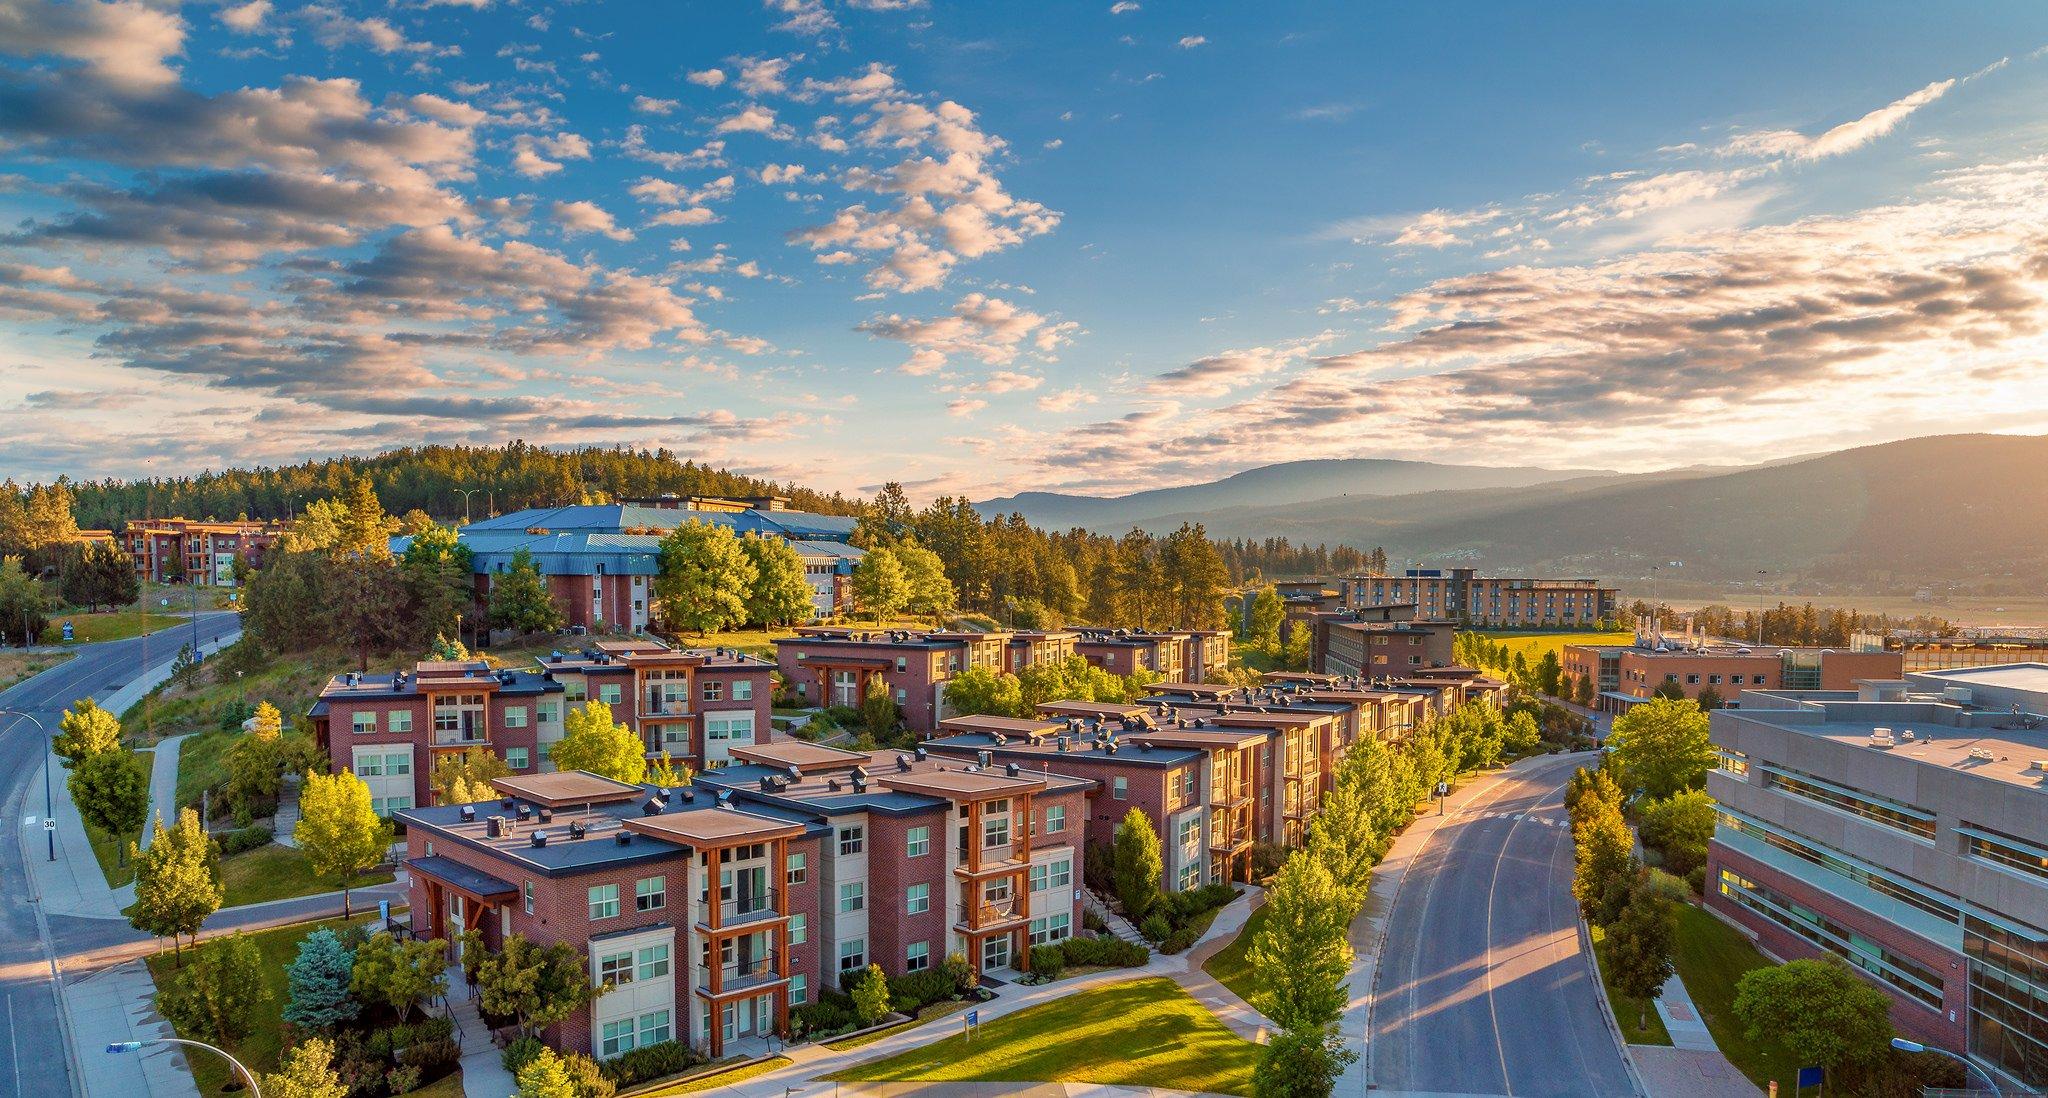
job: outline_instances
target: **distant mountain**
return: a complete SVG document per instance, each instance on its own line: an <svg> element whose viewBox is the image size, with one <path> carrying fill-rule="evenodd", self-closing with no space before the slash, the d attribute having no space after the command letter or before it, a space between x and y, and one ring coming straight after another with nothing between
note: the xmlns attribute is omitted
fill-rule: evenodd
<svg viewBox="0 0 2048 1098"><path fill-rule="evenodd" d="M1110 497L1031 492L975 504L980 513L991 516L1019 512L1032 524L1051 531L1080 527L1117 535L1137 524L1153 528L1162 516L1199 513L1227 508L1291 503L1337 497L1379 497L1438 491L1522 487L1608 472L1599 470L1472 466L1385 459L1334 459L1291 462L1250 469L1216 481Z"/></svg>
<svg viewBox="0 0 2048 1098"><path fill-rule="evenodd" d="M1703 580L1753 579L1757 573L1845 582L1911 584L1945 581L2030 581L2034 590L2048 571L2048 436L1951 435L1920 438L1733 470L1702 468L1545 481L1525 486L1370 497L1340 496L1170 512L1143 523L1150 530L1197 518L1218 538L1285 536L1296 542L1384 546L1395 561L1466 562L1496 573L1519 570L1605 576L1644 576L1657 564L1663 577Z"/></svg>

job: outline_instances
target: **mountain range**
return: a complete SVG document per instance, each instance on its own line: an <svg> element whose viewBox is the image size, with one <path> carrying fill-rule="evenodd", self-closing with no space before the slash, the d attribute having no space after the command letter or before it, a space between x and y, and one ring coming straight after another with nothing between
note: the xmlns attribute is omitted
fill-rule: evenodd
<svg viewBox="0 0 2048 1098"><path fill-rule="evenodd" d="M2037 589L2048 562L2048 437L1945 434L1741 467L1696 467L1645 472L1465 466L1382 460L1297 462L1252 469L1218 481L1107 498L1032 492L980 505L984 513L1018 511L1034 524L1057 530L1078 525L1113 534L1138 526L1156 533L1200 521L1212 537L1384 547L1395 563L1472 564L1487 572L1643 577L1653 574L1719 582L1769 573L1778 581L1804 579L1895 585L1957 581Z"/></svg>

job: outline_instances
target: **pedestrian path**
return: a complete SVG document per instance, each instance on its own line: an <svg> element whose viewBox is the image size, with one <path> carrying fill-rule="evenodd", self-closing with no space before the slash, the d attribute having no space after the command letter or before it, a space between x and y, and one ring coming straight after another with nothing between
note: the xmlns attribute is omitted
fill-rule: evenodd
<svg viewBox="0 0 2048 1098"><path fill-rule="evenodd" d="M65 987L64 1001L72 1037L78 1049L79 1088L86 1095L119 1095L125 1098L197 1098L198 1091L184 1063L184 1052L176 1046L162 1046L117 1054L106 1052L108 1045L175 1036L171 1025L153 1010L154 985L144 963L138 960L108 968Z"/></svg>
<svg viewBox="0 0 2048 1098"><path fill-rule="evenodd" d="M149 848L154 832L153 822L159 818L163 819L167 827L175 826L177 818L176 792L179 758L182 742L189 736L183 734L164 738L155 747L149 786L150 804L139 846L145 850Z"/></svg>
<svg viewBox="0 0 2048 1098"><path fill-rule="evenodd" d="M448 1000L449 1016L454 1020L461 1051L462 1080L465 1098L510 1098L517 1090L516 1080L503 1066L501 1051L495 1046L475 1000L468 995L466 986L459 984L452 989Z"/></svg>
<svg viewBox="0 0 2048 1098"><path fill-rule="evenodd" d="M301 779L295 776L287 776L280 791L279 805L272 821L273 837L275 842L286 847L296 849L298 845L294 832L300 817L300 795Z"/></svg>
<svg viewBox="0 0 2048 1098"><path fill-rule="evenodd" d="M1671 1037L1673 1046L1681 1049L1718 1051L1716 1044L1679 976L1675 973L1667 979L1655 1004L1658 1013Z"/></svg>

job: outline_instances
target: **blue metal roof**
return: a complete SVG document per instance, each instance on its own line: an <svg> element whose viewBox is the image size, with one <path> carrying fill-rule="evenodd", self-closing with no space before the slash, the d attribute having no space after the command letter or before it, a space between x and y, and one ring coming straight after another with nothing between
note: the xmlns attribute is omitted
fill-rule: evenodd
<svg viewBox="0 0 2048 1098"><path fill-rule="evenodd" d="M729 527L738 532L786 538L802 557L834 557L838 571L848 571L864 553L844 541L852 533L854 518L789 511L706 512L624 505L579 505L567 507L528 509L472 523L458 530L460 541L471 549L476 573L497 572L509 567L518 549L526 549L543 575L658 575L659 533L623 533L628 529L672 529L692 519ZM392 538L391 551L402 554L411 538Z"/></svg>

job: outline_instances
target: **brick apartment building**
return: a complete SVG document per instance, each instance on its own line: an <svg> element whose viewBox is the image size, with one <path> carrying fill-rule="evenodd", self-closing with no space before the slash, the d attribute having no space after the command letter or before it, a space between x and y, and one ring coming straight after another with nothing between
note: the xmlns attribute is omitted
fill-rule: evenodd
<svg viewBox="0 0 2048 1098"><path fill-rule="evenodd" d="M848 609L851 571L864 553L849 544L855 519L790 510L782 497L733 498L669 497L613 504L528 509L480 520L459 528L459 538L472 552L479 601L487 599L492 577L510 566L518 550L526 549L545 578L569 625L626 632L644 632L654 619L653 582L658 573L658 548L662 535L690 520L726 526L735 532L783 539L803 558L817 616L828 617ZM403 552L409 538L393 538L393 552Z"/></svg>
<svg viewBox="0 0 2048 1098"><path fill-rule="evenodd" d="M1307 622L1313 631L1310 648L1310 666L1324 674L1378 678L1411 674L1428 669L1454 665L1453 642L1457 626L1453 621L1404 619L1402 615L1413 607L1405 605L1312 615Z"/></svg>
<svg viewBox="0 0 2048 1098"><path fill-rule="evenodd" d="M1174 678L1184 675L1208 676L1227 666L1229 639L1225 631L1156 632L1117 630L951 632L934 630L870 630L814 625L797 629L795 636L776 640L777 668L799 704L859 707L873 682L880 682L898 704L906 727L916 733L930 733L947 714L943 688L953 675L973 667L1010 673L1080 655L1092 665L1124 676L1141 667Z"/></svg>
<svg viewBox="0 0 2048 1098"><path fill-rule="evenodd" d="M932 968L956 952L997 976L1028 967L1028 946L1065 939L1079 923L1080 834L1086 779L890 752L870 755L793 741L735 749L735 763L678 790L633 786L578 772L517 776L495 782L501 801L405 810L415 932L442 940L476 929L491 950L515 932L541 944L566 943L585 954L593 982L615 988L543 1035L551 1045L608 1058L644 1044L682 1038L712 1057L762 1049L759 1037L787 1033L787 1012L873 962L893 976Z"/></svg>
<svg viewBox="0 0 2048 1098"><path fill-rule="evenodd" d="M1577 680L1591 678L1596 688L1596 707L1605 712L1622 712L1649 699L1658 686L1673 682L1691 699L1710 687L1727 703L1739 703L1746 690L1853 690L1858 679L1899 679L1904 669L1900 651L1831 649L1814 647L1751 646L1690 636L1668 638L1654 630L1640 630L1634 643L1627 645L1567 645L1561 655L1564 672Z"/></svg>
<svg viewBox="0 0 2048 1098"><path fill-rule="evenodd" d="M1421 609L1417 617L1448 619L1473 626L1544 627L1591 627L1615 615L1619 592L1588 578L1559 579L1479 577L1474 567L1453 568L1410 568L1398 576L1366 575L1347 578L1341 584L1344 607L1358 609L1390 604L1414 603Z"/></svg>
<svg viewBox="0 0 2048 1098"><path fill-rule="evenodd" d="M180 517L129 521L115 540L131 557L138 579L162 583L176 576L204 586L234 586L240 581L232 574L237 557L247 557L253 566L284 532L283 523L251 520L199 521Z"/></svg>
<svg viewBox="0 0 2048 1098"><path fill-rule="evenodd" d="M1713 712L1710 734L1721 760L1707 780L1719 814L1708 857L1707 906L1755 935L1761 947L1784 959L1834 953L1890 997L1892 1019L1900 1030L1932 1045L1961 1052L2009 1079L2008 1092L2048 1085L2048 812L2043 812L2043 776L2048 760L2048 664L2018 664L1910 673L1902 680L1866 680L1846 689L1748 689L1741 709Z"/></svg>
<svg viewBox="0 0 2048 1098"><path fill-rule="evenodd" d="M642 736L650 759L664 752L700 771L731 763L734 749L770 742L771 664L729 650L674 650L650 641L599 641L580 654L543 657L533 669L494 669L484 662L420 662L412 670L335 676L308 712L318 744L337 768L351 770L369 786L379 816L431 802L430 775L436 757L486 746L517 774L552 772L549 750L565 734L566 713L592 698L612 704L614 719Z"/></svg>

